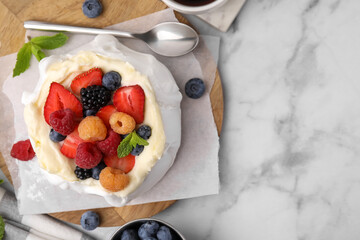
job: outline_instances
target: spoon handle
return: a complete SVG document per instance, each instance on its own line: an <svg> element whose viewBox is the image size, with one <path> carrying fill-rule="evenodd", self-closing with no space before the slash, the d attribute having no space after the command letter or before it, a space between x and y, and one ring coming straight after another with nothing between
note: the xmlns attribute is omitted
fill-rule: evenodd
<svg viewBox="0 0 360 240"><path fill-rule="evenodd" d="M24 28L29 29L37 30L52 31L72 32L74 33L93 34L97 35L102 34L107 34L119 37L131 38L135 38L132 33L115 30L107 29L93 28L85 27L81 27L65 25L55 24L37 21L25 21L24 24Z"/></svg>

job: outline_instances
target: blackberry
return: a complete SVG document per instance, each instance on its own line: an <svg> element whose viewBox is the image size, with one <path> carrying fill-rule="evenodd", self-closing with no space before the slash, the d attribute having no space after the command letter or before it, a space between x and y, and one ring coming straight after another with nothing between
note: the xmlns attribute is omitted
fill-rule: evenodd
<svg viewBox="0 0 360 240"><path fill-rule="evenodd" d="M77 178L81 179L79 180L84 180L88 178L92 177L92 169L84 169L77 166L76 167L74 171L75 175L76 173Z"/></svg>
<svg viewBox="0 0 360 240"><path fill-rule="evenodd" d="M111 91L110 91L105 87L104 86L92 85L93 86L89 86L86 88L82 88L80 92L84 113L88 110L93 110L97 112L102 107L107 105L111 98Z"/></svg>

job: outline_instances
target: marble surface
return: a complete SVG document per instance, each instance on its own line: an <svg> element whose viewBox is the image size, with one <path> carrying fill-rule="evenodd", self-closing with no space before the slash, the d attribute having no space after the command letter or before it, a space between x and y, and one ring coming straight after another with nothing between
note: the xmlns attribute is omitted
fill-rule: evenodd
<svg viewBox="0 0 360 240"><path fill-rule="evenodd" d="M219 30L225 32L227 31L238 14L244 4L246 0L227 0L223 5L218 8L215 9L210 12L198 15L196 16L198 17Z"/></svg>

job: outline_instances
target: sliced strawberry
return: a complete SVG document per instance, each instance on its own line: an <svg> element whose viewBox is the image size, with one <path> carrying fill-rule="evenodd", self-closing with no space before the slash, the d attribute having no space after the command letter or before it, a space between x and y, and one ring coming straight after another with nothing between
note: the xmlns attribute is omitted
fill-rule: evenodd
<svg viewBox="0 0 360 240"><path fill-rule="evenodd" d="M89 70L76 76L72 82L70 87L71 87L72 92L75 94L80 95L80 92L81 88L86 88L87 86L96 85L102 85L102 74L103 76L102 69L94 67L96 68L92 68Z"/></svg>
<svg viewBox="0 0 360 240"><path fill-rule="evenodd" d="M79 100L69 91L64 88L61 84L54 82L52 84L51 82L49 93L44 106L44 114L45 120L49 125L50 118L50 114L58 110L69 108L70 109L74 112L77 119L78 119L82 118L83 114L83 109L81 104Z"/></svg>
<svg viewBox="0 0 360 240"><path fill-rule="evenodd" d="M97 116L102 119L105 124L108 128L110 127L109 120L111 115L115 112L116 112L116 107L115 109L114 105L109 105L105 106L98 111L96 115Z"/></svg>
<svg viewBox="0 0 360 240"><path fill-rule="evenodd" d="M120 169L126 173L130 172L133 168L135 164L135 156L134 156L130 154L122 158L118 158L115 154L115 156L105 156L104 159L105 164L109 167Z"/></svg>
<svg viewBox="0 0 360 240"><path fill-rule="evenodd" d="M69 135L66 138L60 150L62 154L69 158L75 159L76 153L77 148L80 143L85 142L79 136L78 127L76 127L74 131Z"/></svg>
<svg viewBox="0 0 360 240"><path fill-rule="evenodd" d="M132 116L135 120L137 124L139 124L143 122L144 118L144 113L145 95L143 89L138 85L131 85L133 86L128 86L120 87L114 94L113 98L113 102L116 108L119 112L123 112L128 114Z"/></svg>

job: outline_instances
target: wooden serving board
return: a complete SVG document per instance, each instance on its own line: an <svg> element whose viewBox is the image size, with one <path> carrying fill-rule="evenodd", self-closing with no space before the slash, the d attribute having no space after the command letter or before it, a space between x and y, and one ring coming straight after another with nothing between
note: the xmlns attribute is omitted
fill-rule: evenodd
<svg viewBox="0 0 360 240"><path fill-rule="evenodd" d="M83 15L81 8L83 0L63 0L59 1L49 0L0 0L0 22L2 23L0 27L0 56L2 56L16 52L20 49L24 42L25 29L23 27L23 22L27 20L34 20L45 21L62 24L93 27L104 27L166 9L166 5L159 0L145 0L141 1L127 0L101 0L103 4L104 8L103 14L97 18L93 19L89 19ZM99 213L102 220L100 226L119 226L129 221L140 218L150 217L169 207L174 201L165 201L117 208L115 207L98 209L94 210ZM221 130L223 117L223 97L221 79L217 71L215 82L210 94L212 109L217 128L219 135ZM80 218L84 211L77 211L65 212L50 214L56 218L76 224L80 224ZM0 152L0 168L11 182L11 177ZM178 13L176 15L179 21L188 24L187 20Z"/></svg>

